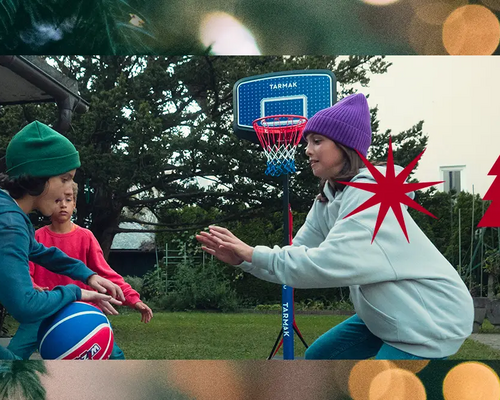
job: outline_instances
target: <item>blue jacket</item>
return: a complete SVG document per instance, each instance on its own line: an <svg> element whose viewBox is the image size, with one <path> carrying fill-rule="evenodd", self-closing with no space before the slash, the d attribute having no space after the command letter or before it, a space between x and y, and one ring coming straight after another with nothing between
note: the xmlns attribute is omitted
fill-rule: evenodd
<svg viewBox="0 0 500 400"><path fill-rule="evenodd" d="M74 279L86 282L89 277L95 273L85 266L81 261L71 258L55 247L47 248L34 240L34 229L28 217L11 197L4 191L0 189L0 302L15 319L22 323L28 323L43 319L53 314L71 302L81 299L81 289L75 285L59 286L50 291L39 291L34 289L30 275L28 261L32 261L54 272L69 276Z"/></svg>
<svg viewBox="0 0 500 400"><path fill-rule="evenodd" d="M410 243L408 243L393 212L388 212L372 244L371 242L380 205L374 206L344 219L353 210L370 198L374 194L352 187L346 187L342 192L332 193L327 184L325 191L328 202L315 201L305 223L294 238L292 246L270 248L262 246L255 247L251 263L244 263L239 266L256 277L272 282L285 284L297 288L320 288L349 286L351 298L357 313L372 333L396 348L424 358L439 358L453 355L472 332L474 312L472 298L458 273L419 228L403 206L403 212ZM351 181L376 183L367 169L362 169ZM384 175L386 168L378 168Z"/></svg>

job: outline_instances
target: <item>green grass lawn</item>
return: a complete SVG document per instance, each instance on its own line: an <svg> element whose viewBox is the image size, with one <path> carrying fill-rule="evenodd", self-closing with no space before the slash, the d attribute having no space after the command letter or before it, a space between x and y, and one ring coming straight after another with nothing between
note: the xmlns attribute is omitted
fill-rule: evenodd
<svg viewBox="0 0 500 400"><path fill-rule="evenodd" d="M148 324L140 323L140 313L125 310L118 316L111 316L110 320L113 326L116 341L128 359L256 359L264 360L268 357L281 327L281 314L238 313L230 314L193 312L189 313L176 313L156 312L152 321ZM297 325L309 345L319 336L348 317L344 316L330 315L304 315L300 314L296 316ZM500 360L500 352L480 343L468 339L457 354L449 358L459 360ZM295 335L295 355L303 358L305 347ZM10 333L14 333L18 324L9 317L7 321ZM494 329L486 320L481 331L493 334Z"/></svg>
<svg viewBox="0 0 500 400"><path fill-rule="evenodd" d="M232 314L210 313L155 313L153 320L148 324L141 324L139 314L124 314L110 318L115 334L116 341L129 359L266 359L270 352L279 333L281 325L281 316L277 314L236 313ZM327 316L297 315L296 320L299 329L308 344L331 327L343 321L347 317L341 316ZM295 340L296 356L303 356L305 349L297 336Z"/></svg>
<svg viewBox="0 0 500 400"><path fill-rule="evenodd" d="M281 318L280 314L265 314L243 313L230 314L208 313L163 313L157 312L150 324L141 324L139 314L129 313L109 318L114 328L116 341L129 359L266 359L270 352L280 330ZM296 318L297 325L307 343L310 344L319 336L348 317L344 316L328 315L299 315ZM457 354L449 358L460 360L483 360L500 359L500 352L480 343L468 339ZM304 354L305 348L299 339L295 336L295 355L301 358ZM486 331L491 330L485 321Z"/></svg>

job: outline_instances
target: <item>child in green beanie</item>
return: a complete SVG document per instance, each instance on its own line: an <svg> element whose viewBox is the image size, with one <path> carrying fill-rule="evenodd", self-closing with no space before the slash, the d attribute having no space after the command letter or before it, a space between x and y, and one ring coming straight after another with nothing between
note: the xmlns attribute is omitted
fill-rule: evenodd
<svg viewBox="0 0 500 400"><path fill-rule="evenodd" d="M34 229L27 215L34 210L38 210L45 216L51 216L57 207L56 201L62 197L65 189L71 187L76 170L80 165L79 155L72 143L62 135L36 120L25 127L13 137L7 148L5 158L7 169L6 174L0 174L0 302L15 319L22 323L34 322L49 317L70 303L79 300L103 304L110 303L118 305L125 299L119 286L97 275L80 261L69 257L57 248L47 248L34 240ZM82 289L75 285L58 286L50 291L39 291L34 288L29 271L30 260L52 271L86 283L98 292ZM21 359L0 345L0 359Z"/></svg>

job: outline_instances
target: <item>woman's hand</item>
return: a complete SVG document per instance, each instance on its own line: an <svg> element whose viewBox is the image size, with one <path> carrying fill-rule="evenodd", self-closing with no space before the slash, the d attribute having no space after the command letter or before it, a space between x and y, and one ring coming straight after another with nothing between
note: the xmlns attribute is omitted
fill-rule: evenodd
<svg viewBox="0 0 500 400"><path fill-rule="evenodd" d="M202 232L195 237L202 245L202 249L208 253L213 255L220 260L231 265L236 265L240 264L244 261L251 262L254 248L246 244L231 233L228 229L216 226L210 226L210 233Z"/></svg>

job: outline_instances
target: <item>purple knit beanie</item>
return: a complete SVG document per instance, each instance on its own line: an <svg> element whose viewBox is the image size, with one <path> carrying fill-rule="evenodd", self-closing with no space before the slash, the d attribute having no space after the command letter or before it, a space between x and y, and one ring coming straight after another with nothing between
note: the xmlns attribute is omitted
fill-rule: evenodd
<svg viewBox="0 0 500 400"><path fill-rule="evenodd" d="M310 133L316 133L327 137L347 147L357 150L366 157L371 141L371 122L370 113L366 97L362 94L358 93L346 97L329 108L321 110L314 115L309 119L303 132L304 138Z"/></svg>

